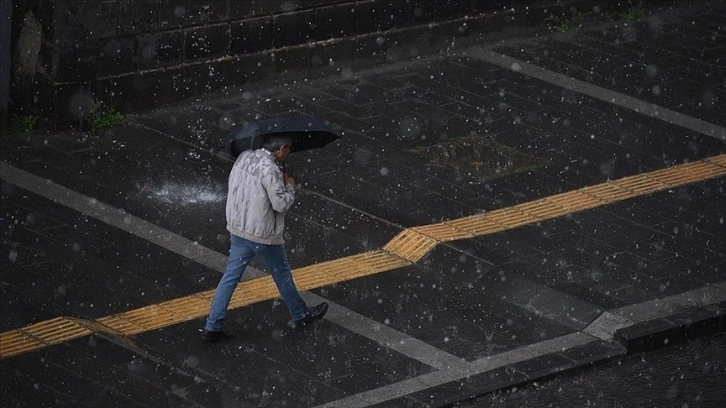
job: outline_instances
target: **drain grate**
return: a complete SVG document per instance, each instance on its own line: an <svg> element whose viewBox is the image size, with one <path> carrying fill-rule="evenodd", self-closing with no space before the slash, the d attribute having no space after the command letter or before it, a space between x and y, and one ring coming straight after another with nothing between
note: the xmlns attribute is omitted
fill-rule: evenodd
<svg viewBox="0 0 726 408"><path fill-rule="evenodd" d="M529 155L499 143L487 136L473 135L449 140L433 145L415 148L410 151L428 159L434 166L455 168L463 176L470 176L480 180L489 180L539 167L547 163L543 160Z"/></svg>

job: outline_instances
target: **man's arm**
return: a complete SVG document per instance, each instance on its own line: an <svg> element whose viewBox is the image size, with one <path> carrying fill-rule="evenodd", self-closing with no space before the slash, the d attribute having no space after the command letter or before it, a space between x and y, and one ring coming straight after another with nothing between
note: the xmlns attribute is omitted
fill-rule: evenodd
<svg viewBox="0 0 726 408"><path fill-rule="evenodd" d="M291 208L294 203L294 179L284 174L282 178L278 172L271 172L267 178L265 186L270 202L274 210L281 213L284 213Z"/></svg>

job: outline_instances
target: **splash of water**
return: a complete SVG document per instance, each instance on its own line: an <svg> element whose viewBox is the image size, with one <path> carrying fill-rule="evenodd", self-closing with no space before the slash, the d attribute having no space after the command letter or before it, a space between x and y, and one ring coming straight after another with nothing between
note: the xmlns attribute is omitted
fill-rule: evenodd
<svg viewBox="0 0 726 408"><path fill-rule="evenodd" d="M165 203L186 204L184 205L197 204L203 204L220 202L226 199L226 193L220 186L200 185L186 185L181 183L171 182L164 182L161 186L145 185L140 187L139 191L148 198L157 200Z"/></svg>

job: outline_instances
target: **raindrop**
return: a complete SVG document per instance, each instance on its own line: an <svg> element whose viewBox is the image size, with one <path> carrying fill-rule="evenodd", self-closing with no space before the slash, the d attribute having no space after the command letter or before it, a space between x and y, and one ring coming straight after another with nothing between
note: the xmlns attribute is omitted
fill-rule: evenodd
<svg viewBox="0 0 726 408"><path fill-rule="evenodd" d="M199 361L198 357L192 355L184 359L184 364L189 367L196 367L199 365Z"/></svg>
<svg viewBox="0 0 726 408"><path fill-rule="evenodd" d="M128 371L143 373L145 372L147 368L145 364L142 360L136 359L128 363L127 367Z"/></svg>
<svg viewBox="0 0 726 408"><path fill-rule="evenodd" d="M293 1L285 1L281 6L282 11L286 12L290 12L295 10L295 2Z"/></svg>
<svg viewBox="0 0 726 408"><path fill-rule="evenodd" d="M702 103L701 105L708 109L713 109L718 101L718 97L716 95L713 91L709 89L704 92L702 96Z"/></svg>
<svg viewBox="0 0 726 408"><path fill-rule="evenodd" d="M653 64L647 64L645 68L647 76L652 79L656 77L658 73L658 71L657 67Z"/></svg>
<svg viewBox="0 0 726 408"><path fill-rule="evenodd" d="M411 116L402 118L399 124L399 128L401 135L405 138L410 138L417 137L421 134L422 125L419 119Z"/></svg>
<svg viewBox="0 0 726 408"><path fill-rule="evenodd" d="M353 78L354 74L354 72L351 68L347 67L341 70L341 77L344 79L349 79Z"/></svg>
<svg viewBox="0 0 726 408"><path fill-rule="evenodd" d="M372 154L370 152L362 150L355 150L353 153L353 159L356 163L360 165L364 165L370 161L371 159Z"/></svg>
<svg viewBox="0 0 726 408"><path fill-rule="evenodd" d="M229 130L236 125L233 118L228 115L225 114L221 116L220 117L218 121L218 126L223 130Z"/></svg>

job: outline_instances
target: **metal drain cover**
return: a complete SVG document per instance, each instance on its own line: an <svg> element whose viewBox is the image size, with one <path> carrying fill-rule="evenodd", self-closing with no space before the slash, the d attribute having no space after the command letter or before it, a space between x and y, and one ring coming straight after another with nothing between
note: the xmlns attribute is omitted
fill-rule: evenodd
<svg viewBox="0 0 726 408"><path fill-rule="evenodd" d="M533 169L545 165L546 161L521 152L515 149L501 144L488 137L474 135L448 140L438 144L414 148L412 152L428 158L434 166L447 167L454 167L464 176L470 176L484 180L492 179Z"/></svg>

